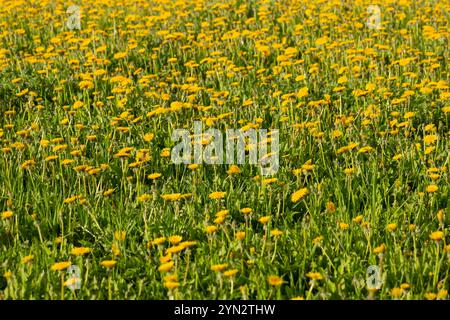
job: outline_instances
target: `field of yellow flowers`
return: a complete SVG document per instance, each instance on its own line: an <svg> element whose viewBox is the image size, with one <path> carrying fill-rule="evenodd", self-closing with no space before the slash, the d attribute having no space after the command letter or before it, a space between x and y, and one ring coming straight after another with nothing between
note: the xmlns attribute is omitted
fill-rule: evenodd
<svg viewBox="0 0 450 320"><path fill-rule="evenodd" d="M60 0L1 0L0 5L0 299L447 299L450 285L450 197L449 176L450 158L449 21L450 1L376 0L93 0L69 2ZM219 130L261 128L279 130L279 171L271 176L261 176L258 166L247 164L175 164L171 161L172 133L176 128L192 129L195 120Z"/></svg>

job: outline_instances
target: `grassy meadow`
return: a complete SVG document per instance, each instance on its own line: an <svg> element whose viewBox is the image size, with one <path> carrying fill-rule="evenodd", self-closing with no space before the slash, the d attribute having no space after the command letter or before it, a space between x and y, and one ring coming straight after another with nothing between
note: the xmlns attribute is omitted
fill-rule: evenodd
<svg viewBox="0 0 450 320"><path fill-rule="evenodd" d="M82 1L42 0L1 0L0 9L0 299L447 299L450 285L450 158L449 21L450 1L376 0L90 0ZM202 121L204 129L279 129L279 171L271 176L262 176L258 164L175 164L171 162L172 132L180 127L192 131L194 121ZM80 11L67 11L74 4ZM79 13L80 28L74 28ZM247 143L248 153L255 146Z"/></svg>

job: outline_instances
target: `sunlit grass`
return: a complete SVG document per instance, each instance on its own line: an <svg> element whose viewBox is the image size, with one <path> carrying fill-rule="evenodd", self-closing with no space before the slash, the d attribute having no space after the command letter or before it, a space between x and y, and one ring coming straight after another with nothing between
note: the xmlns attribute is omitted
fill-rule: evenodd
<svg viewBox="0 0 450 320"><path fill-rule="evenodd" d="M77 4L59 0L3 1L0 5L0 285L0 299L434 299L446 299L449 286L449 120L449 1L293 1L195 0L81 1ZM279 129L280 169L274 176L262 176L258 166L248 164L224 165L176 165L171 162L172 132L179 127L193 131L194 121L202 121L205 128ZM69 30L67 9L72 3L81 7L81 30ZM378 290L368 290L366 283L368 266L379 266L381 285ZM367 27L368 5L380 6L380 29ZM68 268L78 267L82 288L73 292Z"/></svg>

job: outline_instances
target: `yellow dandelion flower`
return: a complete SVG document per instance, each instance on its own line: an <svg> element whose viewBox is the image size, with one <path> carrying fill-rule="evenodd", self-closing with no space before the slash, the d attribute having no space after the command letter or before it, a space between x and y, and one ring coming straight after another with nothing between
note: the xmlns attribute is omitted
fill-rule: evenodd
<svg viewBox="0 0 450 320"><path fill-rule="evenodd" d="M283 234L283 231L282 231L278 229L273 229L273 231L272 229L270 233L271 235L271 236L275 237L279 236Z"/></svg>
<svg viewBox="0 0 450 320"><path fill-rule="evenodd" d="M259 217L258 221L263 224L266 224L270 221L271 217L269 216L264 216L260 218Z"/></svg>
<svg viewBox="0 0 450 320"><path fill-rule="evenodd" d="M436 135L426 135L423 139L424 143L427 144L431 144L437 141L438 140L438 136Z"/></svg>
<svg viewBox="0 0 450 320"><path fill-rule="evenodd" d="M426 191L430 193L434 193L435 192L439 189L437 185L433 184L430 185L429 184L426 188Z"/></svg>
<svg viewBox="0 0 450 320"><path fill-rule="evenodd" d="M313 239L313 243L316 244L317 244L324 240L323 236L319 236Z"/></svg>
<svg viewBox="0 0 450 320"><path fill-rule="evenodd" d="M353 168L346 168L345 167L344 172L346 175L350 175L354 173L355 173L356 170Z"/></svg>
<svg viewBox="0 0 450 320"><path fill-rule="evenodd" d="M410 289L410 285L407 283L402 283L400 286L401 289L406 290Z"/></svg>
<svg viewBox="0 0 450 320"><path fill-rule="evenodd" d="M387 225L387 229L392 232L396 231L397 227L397 224L395 223L391 223Z"/></svg>
<svg viewBox="0 0 450 320"><path fill-rule="evenodd" d="M303 199L309 192L307 188L303 188L298 190L291 195L291 200L294 204L295 203Z"/></svg>
<svg viewBox="0 0 450 320"><path fill-rule="evenodd" d="M310 272L306 274L307 277L313 280L322 280L323 278L323 277L320 273L316 272Z"/></svg>
<svg viewBox="0 0 450 320"><path fill-rule="evenodd" d="M315 45L318 46L319 46L323 45L327 43L329 39L327 36L322 37L318 38L315 41Z"/></svg>
<svg viewBox="0 0 450 320"><path fill-rule="evenodd" d="M431 240L439 241L443 239L444 237L444 233L441 231L434 231L436 232L432 232L429 237L430 237Z"/></svg>
<svg viewBox="0 0 450 320"><path fill-rule="evenodd" d="M235 237L239 240L241 240L241 241L245 239L246 233L243 231L239 231L235 233Z"/></svg>
<svg viewBox="0 0 450 320"><path fill-rule="evenodd" d="M211 234L217 231L218 227L217 229L217 226L211 225L206 227L205 228L205 232L209 234Z"/></svg>
<svg viewBox="0 0 450 320"><path fill-rule="evenodd" d="M162 272L166 272L170 271L173 267L174 266L174 262L172 261L164 263L158 267L158 271Z"/></svg>
<svg viewBox="0 0 450 320"><path fill-rule="evenodd" d="M327 212L332 213L334 213L336 211L336 207L334 203L330 201L329 200L326 204L326 208Z"/></svg>
<svg viewBox="0 0 450 320"><path fill-rule="evenodd" d="M185 249L186 247L183 245L176 245L178 246L173 246L167 249L166 248L166 253L169 254L174 254L179 252Z"/></svg>
<svg viewBox="0 0 450 320"><path fill-rule="evenodd" d="M179 245L183 247L183 248L187 248L192 246L197 245L197 241L184 241L179 244Z"/></svg>
<svg viewBox="0 0 450 320"><path fill-rule="evenodd" d="M225 217L221 217L223 216L219 217L218 217L212 221L216 224L223 224L223 223L225 219Z"/></svg>
<svg viewBox="0 0 450 320"><path fill-rule="evenodd" d="M225 270L228 266L228 264L226 263L222 263L224 264L220 264L212 265L211 268L212 271L216 271L217 272Z"/></svg>
<svg viewBox="0 0 450 320"><path fill-rule="evenodd" d="M268 185L276 182L279 180L276 178L266 178L268 179L263 179L262 182L263 185ZM258 180L259 178L259 176L257 176L253 179Z"/></svg>
<svg viewBox="0 0 450 320"><path fill-rule="evenodd" d="M115 189L106 189L108 190L104 191L103 196L107 197L110 196L113 192L114 194Z"/></svg>
<svg viewBox="0 0 450 320"><path fill-rule="evenodd" d="M177 275L167 275L163 277L163 280L167 282L170 281L177 281L178 277Z"/></svg>
<svg viewBox="0 0 450 320"><path fill-rule="evenodd" d="M101 262L100 265L106 268L113 268L117 263L117 261L113 260L105 260Z"/></svg>
<svg viewBox="0 0 450 320"><path fill-rule="evenodd" d="M144 202L149 200L152 199L152 196L148 194L145 193L137 197L137 200L140 202Z"/></svg>
<svg viewBox="0 0 450 320"><path fill-rule="evenodd" d="M178 235L172 235L174 236L170 236L168 239L171 244L176 245L182 241L182 237Z"/></svg>
<svg viewBox="0 0 450 320"><path fill-rule="evenodd" d="M32 255L28 255L24 257L23 257L21 261L23 263L21 264L26 264L30 262L34 259L34 256Z"/></svg>
<svg viewBox="0 0 450 320"><path fill-rule="evenodd" d="M171 281L166 281L165 283L164 281L164 286L170 290L172 290L179 287L179 282Z"/></svg>
<svg viewBox="0 0 450 320"><path fill-rule="evenodd" d="M161 256L159 259L160 263L163 263L161 264L169 262L172 260L172 254L169 253L164 256Z"/></svg>
<svg viewBox="0 0 450 320"><path fill-rule="evenodd" d="M246 215L246 214L250 214L253 210L250 208L243 208L239 211L242 213Z"/></svg>
<svg viewBox="0 0 450 320"><path fill-rule="evenodd" d="M124 231L119 231L119 230L114 232L114 239L115 239L119 241L124 241L126 237L126 232Z"/></svg>
<svg viewBox="0 0 450 320"><path fill-rule="evenodd" d="M358 223L358 224L362 222L363 218L363 215L359 215L357 216L351 220L354 221L352 222Z"/></svg>
<svg viewBox="0 0 450 320"><path fill-rule="evenodd" d="M381 244L380 246L374 248L374 253L376 254L380 254L384 252L385 252L386 248L385 244Z"/></svg>
<svg viewBox="0 0 450 320"><path fill-rule="evenodd" d="M221 199L225 197L226 196L226 192L213 192L209 194L209 198L212 199Z"/></svg>
<svg viewBox="0 0 450 320"><path fill-rule="evenodd" d="M151 240L151 244L156 245L162 245L166 240L166 238L164 237L157 237L159 238L155 238L152 242Z"/></svg>
<svg viewBox="0 0 450 320"><path fill-rule="evenodd" d="M51 268L52 271L60 271L66 269L71 266L71 262L70 261L67 261L63 262L59 262L52 265Z"/></svg>
<svg viewBox="0 0 450 320"><path fill-rule="evenodd" d="M1 218L5 220L6 219L10 218L15 214L11 211L5 211L1 213Z"/></svg>
<svg viewBox="0 0 450 320"><path fill-rule="evenodd" d="M396 288L391 289L391 293L392 297L397 298L401 297L403 293L403 289L402 288L394 287Z"/></svg>
<svg viewBox="0 0 450 320"><path fill-rule="evenodd" d="M151 173L153 174L149 174L147 177L148 179L153 180L154 180L162 176L160 173Z"/></svg>
<svg viewBox="0 0 450 320"><path fill-rule="evenodd" d="M182 199L182 194L180 193L172 193L174 194L169 194L161 195L162 198L166 201L177 201L181 199Z"/></svg>
<svg viewBox="0 0 450 320"><path fill-rule="evenodd" d="M231 277L235 276L238 272L238 270L236 269L230 269L232 270L228 270L223 273L224 276L227 277Z"/></svg>
<svg viewBox="0 0 450 320"><path fill-rule="evenodd" d="M111 247L111 250L114 256L120 256L121 252L120 249L116 243L113 243Z"/></svg>
<svg viewBox="0 0 450 320"><path fill-rule="evenodd" d="M154 136L154 134L152 133L147 133L149 134L145 134L143 137L144 141L149 142L151 142L153 140Z"/></svg>
<svg viewBox="0 0 450 320"><path fill-rule="evenodd" d="M428 300L435 300L437 297L438 296L434 293L428 292L430 293L426 293L425 296L425 298Z"/></svg>
<svg viewBox="0 0 450 320"><path fill-rule="evenodd" d="M438 291L437 295L437 299L439 300L443 300L447 298L448 294L448 290L442 289Z"/></svg>
<svg viewBox="0 0 450 320"><path fill-rule="evenodd" d="M228 175L239 174L241 171L239 167L235 165L231 165L228 171L227 170Z"/></svg>
<svg viewBox="0 0 450 320"><path fill-rule="evenodd" d="M115 54L114 55L114 59L121 59L126 57L127 56L127 52L120 52Z"/></svg>
<svg viewBox="0 0 450 320"><path fill-rule="evenodd" d="M160 156L162 157L166 157L164 158L170 157L170 149L168 148L164 148L161 153Z"/></svg>
<svg viewBox="0 0 450 320"><path fill-rule="evenodd" d="M12 278L13 274L11 271L6 271L3 275L3 276L7 281Z"/></svg>
<svg viewBox="0 0 450 320"><path fill-rule="evenodd" d="M342 230L347 230L349 228L349 224L342 222L340 223L339 224L339 228Z"/></svg>
<svg viewBox="0 0 450 320"><path fill-rule="evenodd" d="M87 247L75 247L71 250L71 254L77 256L83 255L88 253L91 252L91 249Z"/></svg>
<svg viewBox="0 0 450 320"><path fill-rule="evenodd" d="M267 280L270 285L273 286L281 286L283 283L283 279L281 277L274 275L270 275Z"/></svg>

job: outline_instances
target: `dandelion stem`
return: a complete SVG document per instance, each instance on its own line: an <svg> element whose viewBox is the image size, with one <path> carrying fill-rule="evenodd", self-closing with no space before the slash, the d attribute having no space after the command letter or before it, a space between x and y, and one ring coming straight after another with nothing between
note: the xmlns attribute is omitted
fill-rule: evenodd
<svg viewBox="0 0 450 320"><path fill-rule="evenodd" d="M61 300L64 300L64 274L65 273L61 272Z"/></svg>

